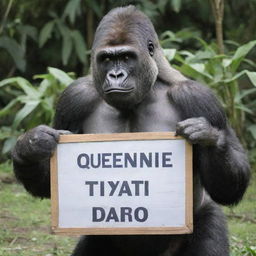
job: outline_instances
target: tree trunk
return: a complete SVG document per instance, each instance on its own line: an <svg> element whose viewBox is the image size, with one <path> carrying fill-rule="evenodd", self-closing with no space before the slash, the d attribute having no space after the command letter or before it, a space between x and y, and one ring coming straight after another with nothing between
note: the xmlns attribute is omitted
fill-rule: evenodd
<svg viewBox="0 0 256 256"><path fill-rule="evenodd" d="M224 0L210 0L210 1L212 8L213 13L215 20L215 26L217 42L219 54L224 54L224 50L223 35L223 26L224 8Z"/></svg>

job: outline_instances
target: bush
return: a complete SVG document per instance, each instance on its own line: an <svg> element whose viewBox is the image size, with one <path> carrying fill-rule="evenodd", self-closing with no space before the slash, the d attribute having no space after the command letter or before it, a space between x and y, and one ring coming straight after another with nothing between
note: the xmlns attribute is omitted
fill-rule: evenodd
<svg viewBox="0 0 256 256"><path fill-rule="evenodd" d="M226 54L217 54L216 44L208 44L202 39L195 37L194 39L201 43L201 48L195 52L174 49L170 48L165 48L165 55L175 68L179 70L185 75L206 85L212 88L220 100L226 112L231 125L235 130L238 136L243 143L250 151L251 160L256 160L256 124L255 126L256 119L255 115L256 111L256 72L250 71L256 68L256 63L246 58L247 54L256 46L256 40L252 41L240 46L234 43L231 44L235 46L235 51L226 49ZM184 34L181 39L173 33L165 33L162 38L165 45L175 43L184 43Z"/></svg>
<svg viewBox="0 0 256 256"><path fill-rule="evenodd" d="M58 69L49 67L47 74L33 76L36 81L34 84L21 77L16 77L5 79L0 82L1 93L1 97L7 97L9 102L0 112L1 123L0 134L0 138L3 142L2 147L2 153L5 154L9 153L15 143L18 136L25 130L27 130L40 124L44 124L51 125L54 115L55 104L58 97L63 90L73 81L72 74L68 74ZM36 80L42 80L38 83Z"/></svg>

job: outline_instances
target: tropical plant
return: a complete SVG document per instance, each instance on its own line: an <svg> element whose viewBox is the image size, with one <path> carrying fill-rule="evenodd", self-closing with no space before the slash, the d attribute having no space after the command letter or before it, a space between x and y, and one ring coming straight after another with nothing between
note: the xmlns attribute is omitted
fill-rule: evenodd
<svg viewBox="0 0 256 256"><path fill-rule="evenodd" d="M247 54L253 49L256 44L256 41L252 41L236 48L235 51L230 51L225 54L218 54L216 44L208 44L203 40L199 38L194 38L202 44L202 48L197 51L193 52L183 50L169 49L165 49L166 56L173 66L179 70L185 75L202 83L212 88L216 93L220 99L225 109L232 126L234 127L239 137L245 142L246 135L255 140L256 138L256 125L249 121L255 119L256 107L256 102L255 98L256 94L256 72L250 71L255 69L256 65L253 61L246 59ZM171 33L170 40L176 43L180 39L175 37L175 34ZM251 139L247 138L247 145L251 143ZM248 69L245 68L246 65Z"/></svg>
<svg viewBox="0 0 256 256"><path fill-rule="evenodd" d="M1 93L2 93L11 98L8 104L4 108L0 110L0 119L6 118L6 122L0 129L0 139L4 141L2 148L2 153L4 154L9 152L13 146L17 138L17 136L21 134L24 129L26 130L43 123L50 125L53 119L55 105L57 98L66 86L67 86L73 81L72 74L68 74L58 69L49 67L47 74L33 76L35 80L41 80L40 83L33 84L21 77L16 77L5 79L0 82Z"/></svg>

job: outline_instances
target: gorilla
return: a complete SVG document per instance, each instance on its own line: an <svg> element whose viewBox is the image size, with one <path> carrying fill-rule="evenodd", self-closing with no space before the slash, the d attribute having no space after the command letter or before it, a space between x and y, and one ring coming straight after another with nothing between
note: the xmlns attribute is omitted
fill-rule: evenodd
<svg viewBox="0 0 256 256"><path fill-rule="evenodd" d="M32 195L40 197L50 197L49 160L58 142L59 134L74 133L78 134L99 133L147 132L175 131L177 135L182 136L193 144L193 195L194 233L187 235L118 235L83 236L79 241L72 256L97 256L101 255L122 256L161 256L229 256L229 245L225 218L218 204L231 205L238 203L241 199L249 182L250 174L248 161L245 152L227 121L222 108L210 89L185 77L170 66L164 55L159 43L157 35L151 22L144 14L132 6L113 9L104 17L97 28L91 54L91 74L74 82L64 90L57 105L53 128L43 125L34 128L20 136L13 151L14 170L17 178Z"/></svg>

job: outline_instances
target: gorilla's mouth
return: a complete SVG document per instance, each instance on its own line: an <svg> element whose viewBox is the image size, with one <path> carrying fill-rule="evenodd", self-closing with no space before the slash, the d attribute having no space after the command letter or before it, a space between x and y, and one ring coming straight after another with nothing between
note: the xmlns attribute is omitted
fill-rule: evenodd
<svg viewBox="0 0 256 256"><path fill-rule="evenodd" d="M105 95L106 94L115 93L128 93L133 91L134 89L134 87L129 87L131 88L108 88L104 90Z"/></svg>

